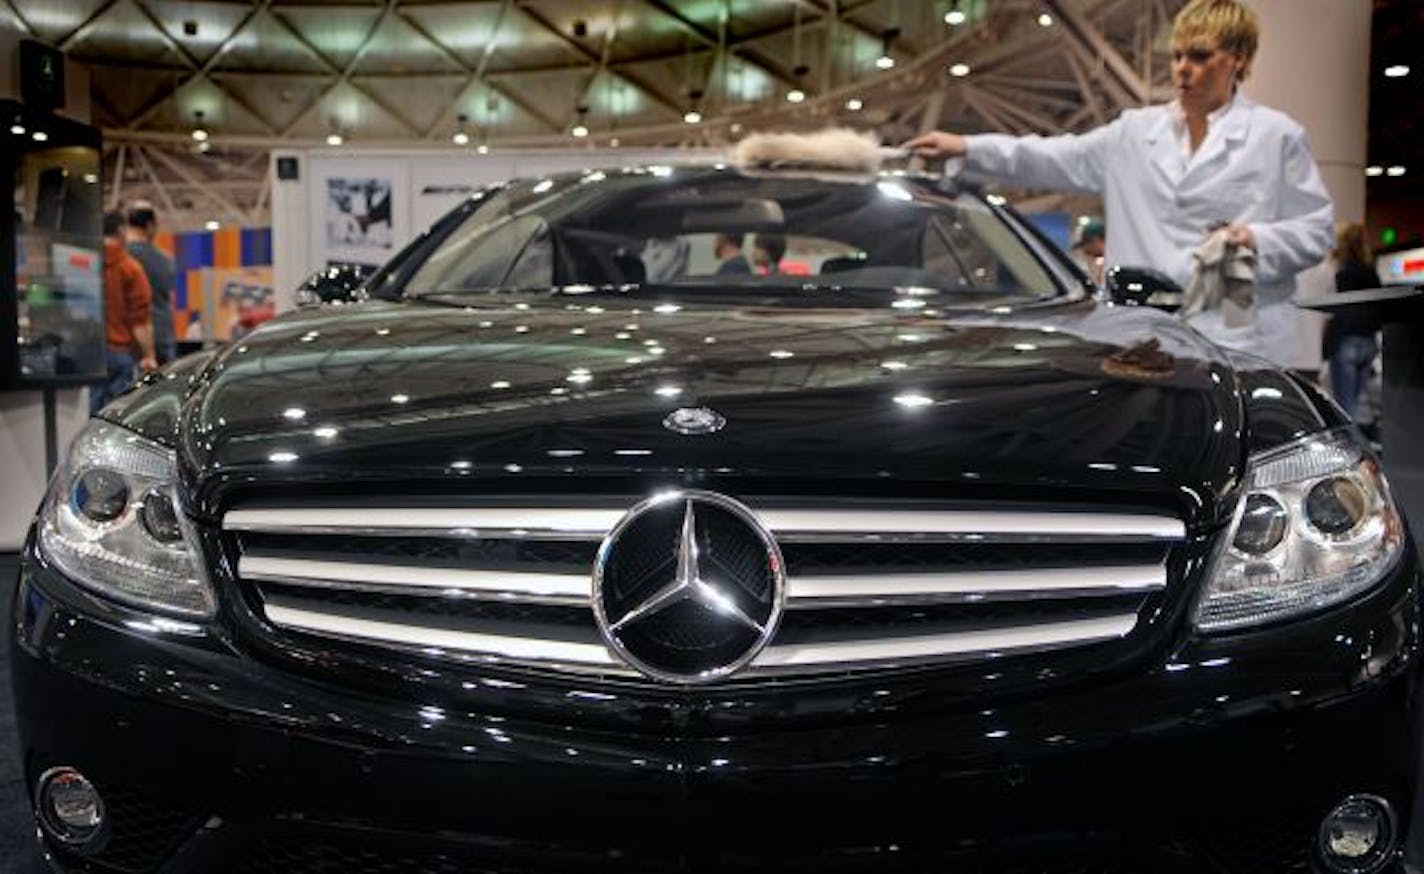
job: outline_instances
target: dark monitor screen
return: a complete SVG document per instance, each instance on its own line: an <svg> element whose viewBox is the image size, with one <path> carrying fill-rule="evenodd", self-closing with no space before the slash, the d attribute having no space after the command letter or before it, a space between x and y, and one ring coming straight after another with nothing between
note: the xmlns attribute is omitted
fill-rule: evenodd
<svg viewBox="0 0 1424 874"><path fill-rule="evenodd" d="M19 384L91 380L105 373L105 336L103 279L102 206L99 150L87 145L67 145L54 138L46 144L31 141L15 157L13 183L15 326Z"/></svg>

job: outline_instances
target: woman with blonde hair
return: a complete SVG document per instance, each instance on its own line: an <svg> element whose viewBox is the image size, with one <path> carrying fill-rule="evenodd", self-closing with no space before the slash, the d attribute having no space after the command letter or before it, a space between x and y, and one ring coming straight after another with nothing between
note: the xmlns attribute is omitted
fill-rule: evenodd
<svg viewBox="0 0 1424 874"><path fill-rule="evenodd" d="M1300 125L1284 114L1249 100L1237 87L1248 76L1260 37L1256 15L1241 0L1190 0L1175 18L1171 42L1176 99L1172 103L1125 110L1116 120L1085 133L1050 137L934 132L911 139L905 146L926 158L963 157L967 170L1031 187L1101 193L1105 207L1107 264L1156 268L1186 287L1194 269L1193 252L1223 225L1227 243L1255 250L1257 283L1249 321L1244 327L1226 326L1218 309L1193 316L1192 325L1221 344L1261 354L1288 368L1298 364L1297 314L1291 302L1297 273L1320 262L1330 246L1333 208Z"/></svg>
<svg viewBox="0 0 1424 874"><path fill-rule="evenodd" d="M1376 336L1380 328L1378 316L1367 307L1346 308L1332 316L1325 330L1323 341L1323 354L1328 363L1331 390L1338 403L1351 418L1356 418L1361 387L1365 384L1378 351ZM1337 269L1335 276L1337 291L1341 292L1380 287L1380 283L1362 222L1341 222L1337 226L1335 247L1331 254Z"/></svg>

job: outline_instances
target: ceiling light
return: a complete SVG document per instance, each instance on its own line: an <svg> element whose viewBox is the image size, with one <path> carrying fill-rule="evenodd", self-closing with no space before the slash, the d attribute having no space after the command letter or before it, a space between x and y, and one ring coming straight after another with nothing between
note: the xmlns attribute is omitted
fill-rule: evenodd
<svg viewBox="0 0 1424 874"><path fill-rule="evenodd" d="M858 98L851 98L845 102L845 108L850 111L860 111L863 107L863 101Z"/></svg>
<svg viewBox="0 0 1424 874"><path fill-rule="evenodd" d="M1384 174L1384 167L1377 165L1366 166L1364 171L1366 176L1375 177L1380 176Z"/></svg>
<svg viewBox="0 0 1424 874"><path fill-rule="evenodd" d="M588 136L589 130L585 124L577 123L570 130L571 135L576 138L584 138Z"/></svg>
<svg viewBox="0 0 1424 874"><path fill-rule="evenodd" d="M1411 68L1407 65L1401 64L1397 64L1385 68L1383 72L1386 77L1391 78L1401 78L1409 75Z"/></svg>
<svg viewBox="0 0 1424 874"><path fill-rule="evenodd" d="M215 231L220 229L221 225L219 221L215 220L208 220L204 226L207 231Z"/></svg>
<svg viewBox="0 0 1424 874"><path fill-rule="evenodd" d="M1386 168L1386 174L1391 177L1397 177L1405 175L1406 171L1405 167L1401 165L1394 165Z"/></svg>
<svg viewBox="0 0 1424 874"><path fill-rule="evenodd" d="M963 62L954 64L949 67L950 74L956 77L962 77L966 76L971 72L971 68Z"/></svg>
<svg viewBox="0 0 1424 874"><path fill-rule="evenodd" d="M893 42L899 35L899 28L891 28L884 31L881 56L876 59L875 64L877 68L884 70L892 69L895 65L895 61L892 55L892 46Z"/></svg>
<svg viewBox="0 0 1424 874"><path fill-rule="evenodd" d="M1037 21L1040 26L1045 28L1053 26L1053 19L1051 15L1045 12L1038 16Z"/></svg>
<svg viewBox="0 0 1424 874"><path fill-rule="evenodd" d="M209 138L209 133L203 125L204 112L200 111L195 111L195 126L190 135L194 141L201 143L206 142Z"/></svg>
<svg viewBox="0 0 1424 874"><path fill-rule="evenodd" d="M457 145L464 146L468 144L470 140L469 134L462 130L457 130L452 135L452 142Z"/></svg>
<svg viewBox="0 0 1424 874"><path fill-rule="evenodd" d="M327 135L325 139L328 146L340 146L344 143L344 139L341 134L333 132Z"/></svg>
<svg viewBox="0 0 1424 874"><path fill-rule="evenodd" d="M966 13L959 9L956 3L956 7L945 13L944 20L947 25L954 26L958 26L964 24L967 19Z"/></svg>
<svg viewBox="0 0 1424 874"><path fill-rule="evenodd" d="M26 128L18 121L11 125L10 131L12 134L18 136L26 133Z"/></svg>
<svg viewBox="0 0 1424 874"><path fill-rule="evenodd" d="M782 360L794 357L794 352L782 349L771 350L769 354L771 358Z"/></svg>
<svg viewBox="0 0 1424 874"><path fill-rule="evenodd" d="M801 88L794 88L786 93L786 101L793 103L802 103L806 98L806 94Z"/></svg>
<svg viewBox="0 0 1424 874"><path fill-rule="evenodd" d="M684 114L683 119L686 124L697 124L701 122L702 118L701 113L695 109L690 109Z"/></svg>
<svg viewBox="0 0 1424 874"><path fill-rule="evenodd" d="M48 135L46 132L37 130L32 133L32 139L37 142L44 142L48 140Z"/></svg>
<svg viewBox="0 0 1424 874"><path fill-rule="evenodd" d="M477 153L483 155L488 154L489 150L488 145L484 144L479 144L476 149Z"/></svg>

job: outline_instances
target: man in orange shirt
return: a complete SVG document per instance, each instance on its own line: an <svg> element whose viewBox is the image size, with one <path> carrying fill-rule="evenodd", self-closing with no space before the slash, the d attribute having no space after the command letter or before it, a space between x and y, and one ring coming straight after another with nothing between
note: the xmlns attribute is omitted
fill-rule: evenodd
<svg viewBox="0 0 1424 874"><path fill-rule="evenodd" d="M108 376L105 382L91 389L90 401L91 415L96 414L110 401L133 384L135 363L144 374L157 369L151 320L152 292L142 266L125 250L123 229L125 222L123 213L111 212L104 216L104 281Z"/></svg>

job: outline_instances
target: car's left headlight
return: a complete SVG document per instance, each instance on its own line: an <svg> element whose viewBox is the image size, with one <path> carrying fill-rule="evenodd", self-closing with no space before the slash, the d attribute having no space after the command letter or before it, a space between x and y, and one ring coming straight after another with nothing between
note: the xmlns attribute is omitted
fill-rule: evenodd
<svg viewBox="0 0 1424 874"><path fill-rule="evenodd" d="M102 420L93 420L73 443L63 466L53 476L39 519L38 542L43 555L72 580L99 593L137 607L192 617L211 617L215 608L214 592L204 570L192 525L179 508L175 452L124 428Z"/></svg>
<svg viewBox="0 0 1424 874"><path fill-rule="evenodd" d="M1375 585L1394 567L1404 548L1404 527L1377 461L1363 450L1349 429L1339 429L1307 437L1250 458L1243 492L1231 525L1216 550L1196 613L1196 626L1203 631L1222 631L1303 615L1348 600Z"/></svg>

